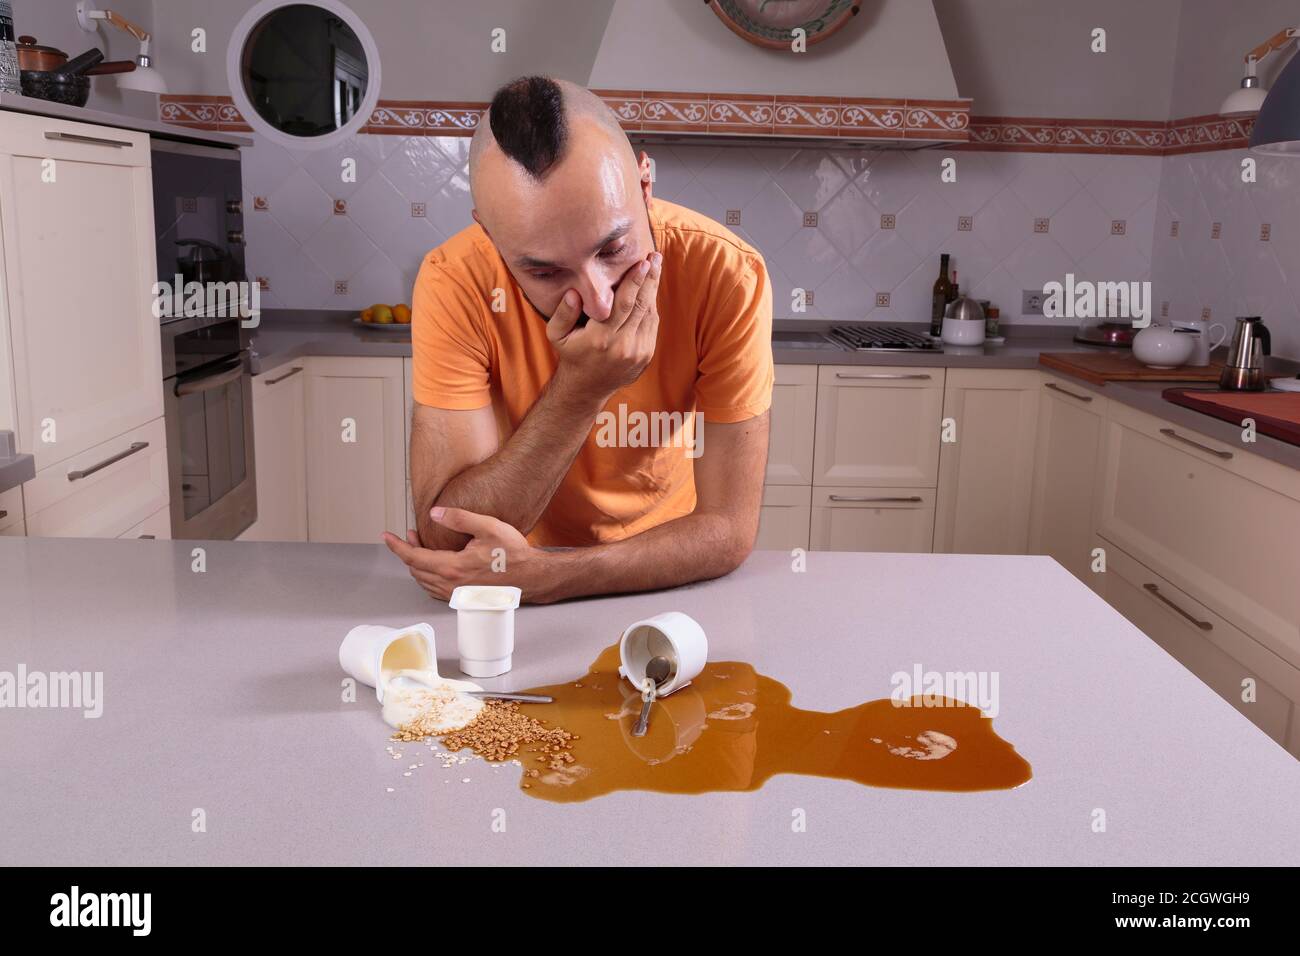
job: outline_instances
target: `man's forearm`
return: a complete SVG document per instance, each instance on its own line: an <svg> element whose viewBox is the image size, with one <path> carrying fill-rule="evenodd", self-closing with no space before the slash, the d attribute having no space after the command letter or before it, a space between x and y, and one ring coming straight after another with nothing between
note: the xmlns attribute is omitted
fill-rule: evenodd
<svg viewBox="0 0 1300 956"><path fill-rule="evenodd" d="M427 512L432 505L460 508L498 518L526 534L536 524L580 450L606 398L601 396L582 395L566 387L559 370L508 441L494 455L453 477L432 502L417 502L417 529L426 547L455 550L463 547L469 538L433 523Z"/></svg>
<svg viewBox="0 0 1300 956"><path fill-rule="evenodd" d="M630 592L659 589L719 577L735 569L748 556L756 535L756 522L719 514L695 513L669 521L630 538L601 545L557 552L547 560L547 581L533 594L525 593L525 600L548 602L588 595Z"/></svg>

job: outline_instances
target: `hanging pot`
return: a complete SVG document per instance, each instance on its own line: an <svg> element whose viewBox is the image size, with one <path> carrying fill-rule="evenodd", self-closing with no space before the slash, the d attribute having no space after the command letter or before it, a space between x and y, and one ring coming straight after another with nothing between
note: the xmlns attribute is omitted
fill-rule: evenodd
<svg viewBox="0 0 1300 956"><path fill-rule="evenodd" d="M54 47L39 45L34 36L24 35L18 38L16 45L20 70L43 71L57 70L67 62L68 58L66 53Z"/></svg>

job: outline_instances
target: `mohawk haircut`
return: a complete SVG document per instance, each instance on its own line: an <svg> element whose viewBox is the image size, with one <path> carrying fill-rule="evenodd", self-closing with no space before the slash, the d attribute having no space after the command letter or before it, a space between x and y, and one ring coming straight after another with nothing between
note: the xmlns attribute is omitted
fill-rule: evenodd
<svg viewBox="0 0 1300 956"><path fill-rule="evenodd" d="M479 173L483 155L495 145L505 157L522 168L536 182L540 182L554 166L564 159L575 123L593 122L602 128L614 144L635 165L636 159L630 142L617 117L600 98L585 88L566 80L542 76L528 76L513 80L495 93L489 109L480 114L470 145L468 162L471 191L476 203L483 198L480 194Z"/></svg>
<svg viewBox="0 0 1300 956"><path fill-rule="evenodd" d="M555 80L540 75L516 79L500 89L494 96L489 111L489 125L495 141L506 156L519 164L535 179L540 180L561 157L568 138L569 126L563 90Z"/></svg>

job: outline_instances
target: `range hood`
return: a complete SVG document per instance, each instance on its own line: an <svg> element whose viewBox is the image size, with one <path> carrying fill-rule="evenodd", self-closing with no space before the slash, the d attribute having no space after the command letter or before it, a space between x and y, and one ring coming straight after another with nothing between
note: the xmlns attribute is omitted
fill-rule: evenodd
<svg viewBox="0 0 1300 956"><path fill-rule="evenodd" d="M705 0L657 0L650 16L643 0L615 0L586 85L601 95L618 114L628 132L657 140L832 140L840 144L916 148L965 143L969 140L970 100L959 97L938 20L931 0L864 0L852 20L834 35L800 53L769 49L745 41L723 25Z"/></svg>

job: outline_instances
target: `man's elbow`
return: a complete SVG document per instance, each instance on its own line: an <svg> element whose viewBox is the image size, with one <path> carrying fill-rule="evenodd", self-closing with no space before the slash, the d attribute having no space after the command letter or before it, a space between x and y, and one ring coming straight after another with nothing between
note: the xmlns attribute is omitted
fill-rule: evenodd
<svg viewBox="0 0 1300 956"><path fill-rule="evenodd" d="M724 556L723 563L723 574L728 574L739 568L744 562L752 551L752 543L742 543L730 548Z"/></svg>
<svg viewBox="0 0 1300 956"><path fill-rule="evenodd" d="M717 556L718 560L719 574L728 574L740 567L752 552L757 533L757 522L733 518L728 521L725 533L722 537Z"/></svg>

